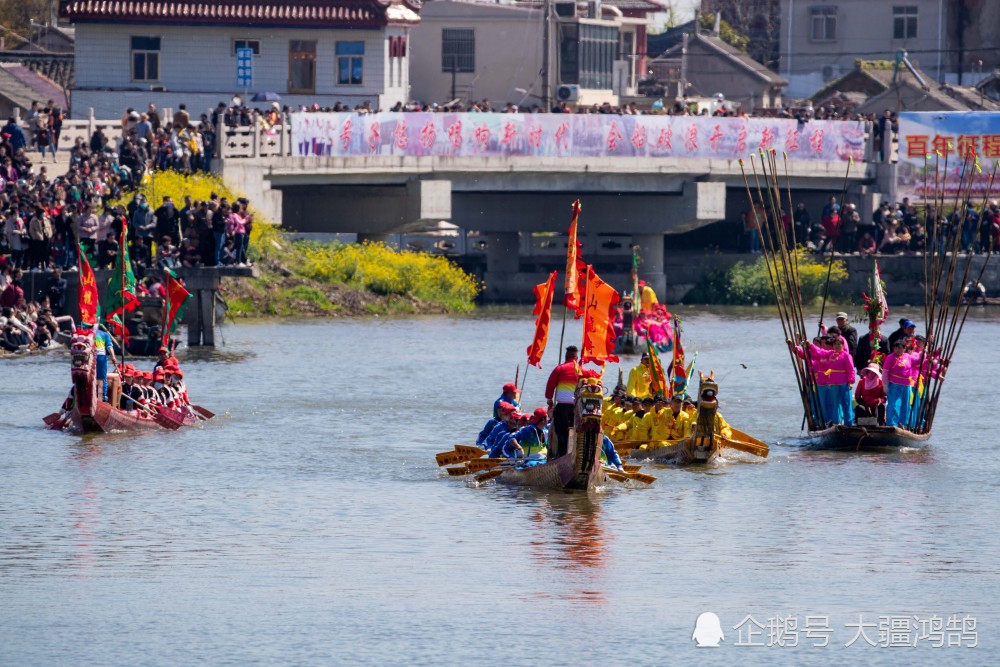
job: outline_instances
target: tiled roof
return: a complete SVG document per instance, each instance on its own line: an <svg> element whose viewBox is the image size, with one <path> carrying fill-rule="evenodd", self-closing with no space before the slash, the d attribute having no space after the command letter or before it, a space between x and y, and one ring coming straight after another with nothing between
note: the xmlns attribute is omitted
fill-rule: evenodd
<svg viewBox="0 0 1000 667"><path fill-rule="evenodd" d="M730 45L717 36L692 32L689 41L689 47L697 42L700 42L735 65L756 76L773 86L782 86L787 85L787 81L745 53ZM669 49L658 57L658 59L668 59L680 57L683 49L683 44L679 43Z"/></svg>
<svg viewBox="0 0 1000 667"><path fill-rule="evenodd" d="M32 101L52 99L57 106L67 109L67 101L61 88L48 78L19 63L1 63L0 68L0 94L7 98L24 109L28 109Z"/></svg>
<svg viewBox="0 0 1000 667"><path fill-rule="evenodd" d="M60 6L60 15L74 22L125 22L167 24L185 24L202 23L286 27L376 27L388 24L387 9L392 4L407 4L411 10L419 9L419 2L410 0L300 0L64 0ZM410 22L416 13L411 11L403 21ZM393 16L393 23L401 20Z"/></svg>

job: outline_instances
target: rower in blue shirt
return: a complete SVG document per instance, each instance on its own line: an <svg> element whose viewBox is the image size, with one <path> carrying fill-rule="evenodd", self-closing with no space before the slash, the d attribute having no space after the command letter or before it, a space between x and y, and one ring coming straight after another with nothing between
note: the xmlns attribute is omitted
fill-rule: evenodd
<svg viewBox="0 0 1000 667"><path fill-rule="evenodd" d="M501 403L505 402L511 404L515 409L519 407L519 403L517 400L517 389L515 384L511 383L508 383L502 386L502 395L494 402L493 413L493 419L499 419L500 415L499 410Z"/></svg>
<svg viewBox="0 0 1000 667"><path fill-rule="evenodd" d="M617 452L613 443L608 436L605 435L603 440L602 453L610 466L616 468L620 473L624 471L621 460Z"/></svg>
<svg viewBox="0 0 1000 667"><path fill-rule="evenodd" d="M520 429L501 438L496 441L490 451L490 458L522 458L530 455L532 448L542 449L545 445L545 427L548 418L546 409L540 407L535 410L528 419L528 423Z"/></svg>
<svg viewBox="0 0 1000 667"><path fill-rule="evenodd" d="M498 408L499 416L489 420L483 429L477 437L476 445L485 449L489 449L499 436L504 435L512 430L510 423L515 417L517 413L514 406L503 401Z"/></svg>

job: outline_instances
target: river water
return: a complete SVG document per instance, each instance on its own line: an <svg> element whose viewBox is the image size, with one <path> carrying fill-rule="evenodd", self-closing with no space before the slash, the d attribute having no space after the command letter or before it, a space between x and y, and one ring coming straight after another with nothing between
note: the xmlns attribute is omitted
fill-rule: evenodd
<svg viewBox="0 0 1000 667"><path fill-rule="evenodd" d="M681 309L688 353L699 352L697 368L717 371L722 411L731 424L772 444L766 463L733 460L711 468L644 467L659 480L649 488L610 487L597 493L541 493L444 478L432 455L475 439L502 384L511 379L533 332L530 315L489 311L473 317L245 324L224 329L225 345L212 352L181 352L192 398L221 415L201 428L138 436L79 437L41 430L41 417L57 409L68 389L68 357L61 354L0 362L0 665L222 665L439 664L642 665L685 664L996 664L1000 658L998 462L990 418L999 407L993 383L1000 374L995 315L970 318L948 378L931 444L923 450L876 454L810 452L796 439L802 419L780 327L768 311ZM697 650L691 636L701 612L718 614L724 638L716 650ZM546 371L529 371L525 407L541 404ZM556 321L545 368L553 367L559 331ZM566 344L579 342L579 323L569 322Z"/></svg>

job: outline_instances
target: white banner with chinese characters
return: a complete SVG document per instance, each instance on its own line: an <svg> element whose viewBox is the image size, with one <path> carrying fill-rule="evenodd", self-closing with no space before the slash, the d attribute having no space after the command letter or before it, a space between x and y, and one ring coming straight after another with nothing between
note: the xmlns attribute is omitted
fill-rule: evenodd
<svg viewBox="0 0 1000 667"><path fill-rule="evenodd" d="M804 123L786 119L671 116L626 116L595 114L403 113L358 114L354 113L305 113L291 114L292 156L424 156L447 157L466 156L489 157L528 156L559 157L670 157L739 159L763 149L774 149L794 160L833 161L864 158L865 125L854 121L812 121Z"/></svg>
<svg viewBox="0 0 1000 667"><path fill-rule="evenodd" d="M905 196L915 203L940 197L943 189L945 197L953 200L957 196L966 197L967 190L973 200L983 197L988 189L994 166L1000 158L1000 114L981 112L904 112L899 115L899 137L896 198L900 202Z"/></svg>

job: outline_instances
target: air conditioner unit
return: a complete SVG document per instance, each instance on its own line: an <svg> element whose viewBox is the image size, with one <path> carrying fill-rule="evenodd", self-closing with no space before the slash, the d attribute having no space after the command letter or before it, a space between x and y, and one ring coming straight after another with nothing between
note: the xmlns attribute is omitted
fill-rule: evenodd
<svg viewBox="0 0 1000 667"><path fill-rule="evenodd" d="M149 90L152 92L166 92L166 87L163 85L157 85L153 84L155 85L150 85Z"/></svg>
<svg viewBox="0 0 1000 667"><path fill-rule="evenodd" d="M579 98L579 85L563 85L558 87L556 94L557 100L565 102L576 102Z"/></svg>

